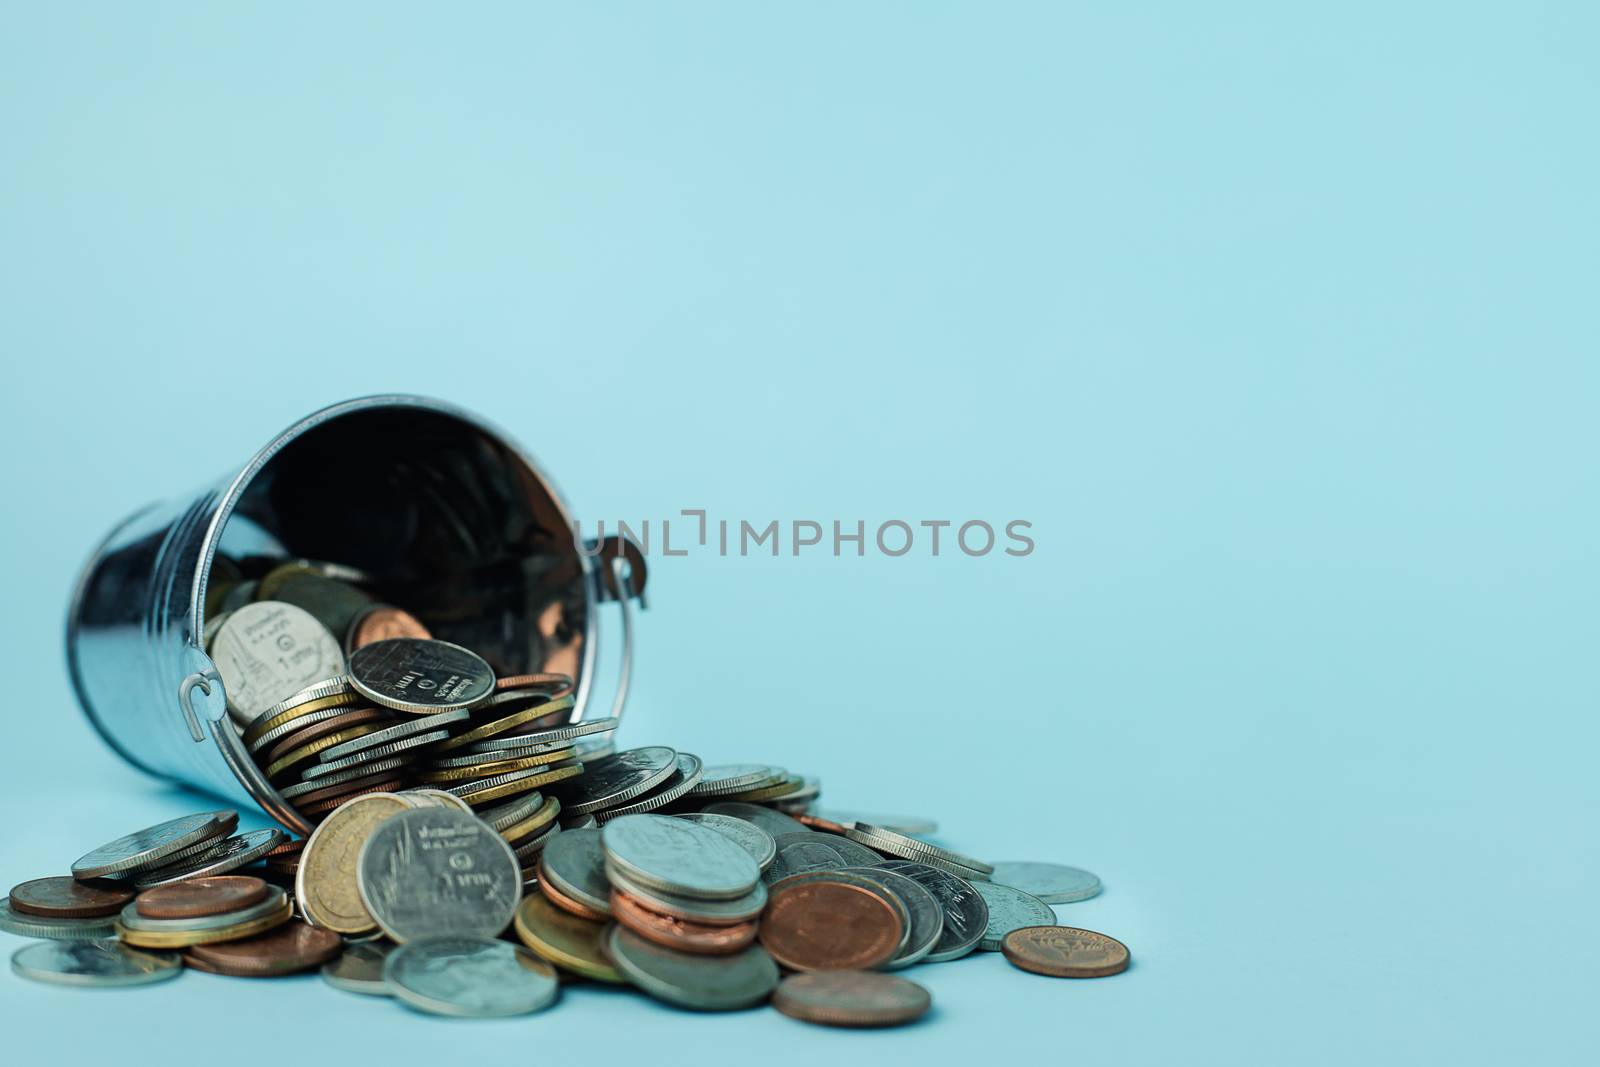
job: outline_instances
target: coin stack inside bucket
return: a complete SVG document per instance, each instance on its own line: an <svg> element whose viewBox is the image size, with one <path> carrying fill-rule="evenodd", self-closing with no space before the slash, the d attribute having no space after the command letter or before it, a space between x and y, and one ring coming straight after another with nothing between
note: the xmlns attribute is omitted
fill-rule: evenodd
<svg viewBox="0 0 1600 1067"><path fill-rule="evenodd" d="M472 650L432 638L420 620L363 592L357 571L296 561L250 581L237 571L212 586L211 646L241 738L271 784L316 828L302 840L272 828L239 833L232 810L187 815L116 839L81 856L64 876L21 882L0 907L0 930L44 940L15 954L13 971L36 981L102 985L159 981L187 968L219 975L269 977L318 967L336 989L394 997L415 1010L458 1016L516 1015L549 1007L573 980L628 985L657 1000L703 1012L767 1004L796 1019L834 1026L887 1026L920 1019L932 1002L925 988L897 973L989 950L1030 974L1098 978L1127 968L1127 948L1100 933L1058 924L1054 906L1089 899L1101 891L1094 874L1050 862L991 863L932 842L933 820L821 810L819 779L764 762L705 765L697 755L659 744L616 750L614 719L576 721L572 678L549 673L502 676Z"/></svg>

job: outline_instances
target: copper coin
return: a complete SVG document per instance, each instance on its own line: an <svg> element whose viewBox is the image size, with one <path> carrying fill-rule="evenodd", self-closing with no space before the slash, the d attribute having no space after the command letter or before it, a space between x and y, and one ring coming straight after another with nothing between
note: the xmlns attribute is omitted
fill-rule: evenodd
<svg viewBox="0 0 1600 1067"><path fill-rule="evenodd" d="M538 880L538 888L550 902L563 910L579 917L596 921L609 921L610 916L596 909L591 908L559 891L544 873L541 859L534 869Z"/></svg>
<svg viewBox="0 0 1600 1067"><path fill-rule="evenodd" d="M714 926L680 919L652 910L632 896L613 889L610 898L613 916L617 922L645 939L667 948L698 955L726 955L741 951L753 943L757 935L759 924L753 920L732 925Z"/></svg>
<svg viewBox="0 0 1600 1067"><path fill-rule="evenodd" d="M266 854L265 859L269 861L285 857L297 858L304 850L306 843L306 839L287 838Z"/></svg>
<svg viewBox="0 0 1600 1067"><path fill-rule="evenodd" d="M135 909L141 917L155 919L185 919L225 914L247 908L264 900L268 893L268 886L262 879L249 876L222 875L189 879L155 887L139 894Z"/></svg>
<svg viewBox="0 0 1600 1067"><path fill-rule="evenodd" d="M432 634L419 620L404 610L389 606L377 606L361 615L352 626L349 634L348 647L352 650L380 641L395 638L432 639Z"/></svg>
<svg viewBox="0 0 1600 1067"><path fill-rule="evenodd" d="M817 815L802 812L793 817L809 829L840 835L844 835L846 830L850 828L839 822Z"/></svg>
<svg viewBox="0 0 1600 1067"><path fill-rule="evenodd" d="M531 673L498 678L496 682L496 692L502 692L515 689L534 688L556 695L572 688L573 680L569 675L554 673Z"/></svg>
<svg viewBox="0 0 1600 1067"><path fill-rule="evenodd" d="M116 915L135 896L133 891L108 882L82 882L66 875L30 880L18 885L10 891L9 904L16 911L24 914L61 918L89 918Z"/></svg>
<svg viewBox="0 0 1600 1067"><path fill-rule="evenodd" d="M242 940L192 946L184 952L185 962L190 966L216 974L244 977L267 977L294 973L315 967L337 956L343 949L343 939L334 931L310 926L298 920L292 920L267 933Z"/></svg>
<svg viewBox="0 0 1600 1067"><path fill-rule="evenodd" d="M1090 978L1113 975L1125 971L1131 962L1127 946L1109 936L1083 929L1058 926L1034 926L1016 929L1006 934L1002 942L1002 952L1007 960L1020 969L1051 977Z"/></svg>
<svg viewBox="0 0 1600 1067"><path fill-rule="evenodd" d="M256 759L259 764L265 765L296 748L351 726L392 719L391 715L374 707L360 707L323 721L318 722L282 737L264 754L257 754Z"/></svg>
<svg viewBox="0 0 1600 1067"><path fill-rule="evenodd" d="M861 885L820 879L773 891L761 920L759 936L762 945L777 962L794 971L869 970L887 963L900 948L904 929L901 919L887 900Z"/></svg>
<svg viewBox="0 0 1600 1067"><path fill-rule="evenodd" d="M783 980L773 995L772 1004L780 1013L808 1022L839 1027L885 1027L909 1023L923 1016L931 1006L931 995L924 987L900 977L880 973L857 971L830 971L818 973L793 975Z"/></svg>

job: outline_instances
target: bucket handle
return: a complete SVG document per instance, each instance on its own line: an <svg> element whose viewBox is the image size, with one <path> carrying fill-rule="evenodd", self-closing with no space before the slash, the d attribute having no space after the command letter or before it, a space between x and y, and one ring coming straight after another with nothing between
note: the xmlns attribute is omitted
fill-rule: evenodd
<svg viewBox="0 0 1600 1067"><path fill-rule="evenodd" d="M192 692L198 687L208 698L212 695L212 682L221 685L221 677L213 665L203 672L197 672L187 675L179 685L178 698L192 740L198 743L206 742L207 736L202 725L200 716L193 704Z"/></svg>

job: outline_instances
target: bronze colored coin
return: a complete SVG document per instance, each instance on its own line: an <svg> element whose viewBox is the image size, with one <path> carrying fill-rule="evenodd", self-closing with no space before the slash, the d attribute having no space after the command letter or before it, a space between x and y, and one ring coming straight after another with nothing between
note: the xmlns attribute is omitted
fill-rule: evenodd
<svg viewBox="0 0 1600 1067"><path fill-rule="evenodd" d="M555 695L572 688L573 680L569 675L557 673L531 673L498 678L495 686L497 693L517 689L539 689Z"/></svg>
<svg viewBox="0 0 1600 1067"><path fill-rule="evenodd" d="M307 700L264 718L259 718L251 722L244 731L243 738L247 745L254 745L260 737L281 726L319 711L359 704L366 699L354 691L345 691Z"/></svg>
<svg viewBox="0 0 1600 1067"><path fill-rule="evenodd" d="M347 646L350 651L376 642L396 638L431 639L433 635L416 617L401 609L385 605L372 608L357 618L350 628Z"/></svg>
<svg viewBox="0 0 1600 1067"><path fill-rule="evenodd" d="M870 970L889 962L900 948L904 931L902 920L887 900L859 884L819 880L774 890L761 919L759 936L763 946L776 961L789 969L801 971Z"/></svg>
<svg viewBox="0 0 1600 1067"><path fill-rule="evenodd" d="M576 705L571 695L539 703L475 727L444 742L439 747L439 751L454 750L499 735L553 713L566 711Z"/></svg>
<svg viewBox="0 0 1600 1067"><path fill-rule="evenodd" d="M61 876L29 880L10 890L9 903L14 910L22 914L59 918L93 918L118 914L126 904L134 898L134 892L111 882L101 881L83 882L68 876Z"/></svg>
<svg viewBox="0 0 1600 1067"><path fill-rule="evenodd" d="M318 722L289 734L275 742L265 754L256 756L258 763L270 762L299 747L348 727L372 722L389 721L392 717L384 711L371 707L357 707L332 718Z"/></svg>
<svg viewBox="0 0 1600 1067"><path fill-rule="evenodd" d="M461 785L447 790L474 807L520 793L538 789L544 786L575 777L583 773L581 765L559 765L547 771L493 786L485 785L475 790L464 789Z"/></svg>
<svg viewBox="0 0 1600 1067"><path fill-rule="evenodd" d="M759 925L755 920L729 925L714 926L676 918L653 910L629 894L613 889L610 895L613 918L620 924L641 937L664 947L696 955L727 955L742 951L756 940Z"/></svg>
<svg viewBox="0 0 1600 1067"><path fill-rule="evenodd" d="M617 983L625 981L608 960L601 947L605 926L602 922L583 919L558 908L538 893L524 896L514 919L514 932L525 946L544 959L567 971L596 980Z"/></svg>
<svg viewBox="0 0 1600 1067"><path fill-rule="evenodd" d="M423 781L437 783L454 782L495 777L499 775L571 759L573 754L572 747L567 747L543 753L467 766L431 770L420 775Z"/></svg>
<svg viewBox="0 0 1600 1067"><path fill-rule="evenodd" d="M772 1004L781 1013L800 1020L824 1025L844 1027L884 1027L906 1024L921 1017L931 1008L931 995L924 987L900 977L879 973L856 971L831 971L818 973L792 975L782 981L773 995Z"/></svg>
<svg viewBox="0 0 1600 1067"><path fill-rule="evenodd" d="M544 872L542 857L534 870L537 875L539 890L551 903L573 915L594 921L605 922L611 918L608 914L589 907L574 899L561 893Z"/></svg>
<svg viewBox="0 0 1600 1067"><path fill-rule="evenodd" d="M812 830L830 833L843 836L849 827L843 824L821 816L802 812L794 815L795 819Z"/></svg>
<svg viewBox="0 0 1600 1067"><path fill-rule="evenodd" d="M268 977L295 973L319 966L338 955L343 950L343 940L337 932L311 926L298 920L292 920L266 934L242 940L193 946L184 952L186 963L211 973L243 977Z"/></svg>
<svg viewBox="0 0 1600 1067"><path fill-rule="evenodd" d="M1083 929L1058 926L1034 926L1015 929L1006 934L1002 942L1002 952L1007 960L1020 969L1051 977L1090 978L1113 975L1125 971L1131 962L1127 946L1109 936Z"/></svg>
<svg viewBox="0 0 1600 1067"><path fill-rule="evenodd" d="M146 919L184 919L224 914L247 908L265 899L268 894L267 884L261 879L249 876L223 875L190 879L155 887L139 894L136 905L136 912Z"/></svg>
<svg viewBox="0 0 1600 1067"><path fill-rule="evenodd" d="M310 762L323 750L374 732L382 728L378 723L367 723L332 733L299 747L267 764L263 772L270 779L280 778L289 772L299 768Z"/></svg>
<svg viewBox="0 0 1600 1067"><path fill-rule="evenodd" d="M270 860L287 856L298 857L305 847L306 839L287 838L266 854L265 859Z"/></svg>

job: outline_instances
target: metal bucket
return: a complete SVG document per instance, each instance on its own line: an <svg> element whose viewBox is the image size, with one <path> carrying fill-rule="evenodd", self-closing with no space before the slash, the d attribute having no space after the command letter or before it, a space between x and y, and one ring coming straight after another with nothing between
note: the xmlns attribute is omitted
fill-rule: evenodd
<svg viewBox="0 0 1600 1067"><path fill-rule="evenodd" d="M528 454L497 428L453 405L413 396L377 396L348 401L313 413L274 437L235 474L191 496L152 505L121 522L98 548L80 575L67 620L67 660L78 701L106 742L127 761L150 773L262 810L302 835L311 827L270 785L251 759L227 713L222 679L203 647L207 584L216 554L314 559L354 568L423 620L437 637L473 648L501 674L551 670L575 677L575 718L582 718L593 695L598 601L615 600L622 609L622 654L611 714L622 714L633 657L630 601L643 596L644 563L634 546L615 538L581 543L564 500Z"/></svg>

